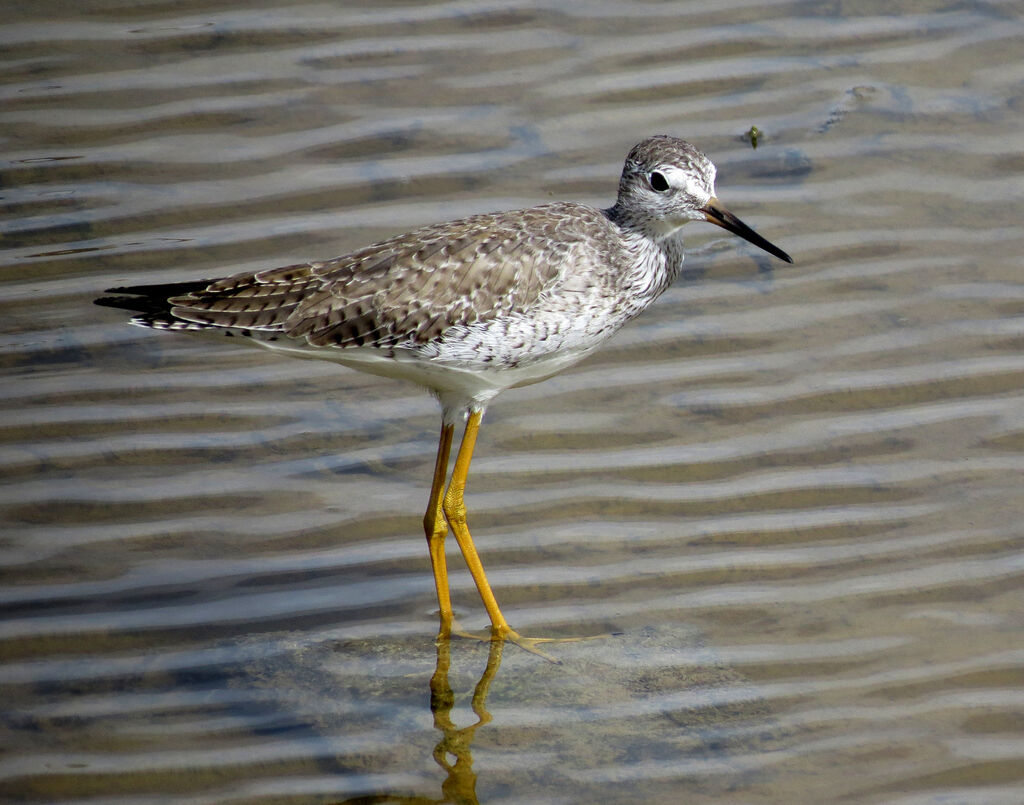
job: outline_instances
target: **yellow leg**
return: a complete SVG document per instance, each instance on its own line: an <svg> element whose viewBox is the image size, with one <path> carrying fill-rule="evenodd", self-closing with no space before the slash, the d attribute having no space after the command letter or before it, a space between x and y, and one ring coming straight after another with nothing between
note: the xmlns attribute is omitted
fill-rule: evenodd
<svg viewBox="0 0 1024 805"><path fill-rule="evenodd" d="M453 614L450 597L445 550L445 540L448 528L442 508L442 495L446 478L451 446L453 441L454 425L444 424L441 430L431 491L427 510L423 520L432 566L440 611L440 637L450 636Z"/></svg>
<svg viewBox="0 0 1024 805"><path fill-rule="evenodd" d="M574 642L593 638L537 638L525 637L510 628L501 611L488 581L468 528L464 495L470 465L482 417L482 410L470 413L448 488L439 505L458 543L491 621L491 641L508 641L555 663L560 662L538 648L539 644L554 642ZM431 506L428 510L428 519L433 511L435 523L439 518L436 514L434 493L432 489ZM435 470L434 487L438 484L439 471ZM452 439L451 431L446 429L449 447ZM440 467L442 449L439 448L438 467ZM441 526L435 524L433 531L437 534ZM442 550L440 562L443 568L444 559ZM435 560L435 578L439 563ZM442 448L446 437L442 431ZM442 638L447 636L442 627ZM447 595L447 581L444 588ZM470 638L476 635L466 634Z"/></svg>
<svg viewBox="0 0 1024 805"><path fill-rule="evenodd" d="M495 636L505 638L511 631L495 599L467 526L467 512L464 502L464 495L469 469L482 415L479 410L470 414L456 460L449 485L442 502L442 509L452 529L491 621Z"/></svg>

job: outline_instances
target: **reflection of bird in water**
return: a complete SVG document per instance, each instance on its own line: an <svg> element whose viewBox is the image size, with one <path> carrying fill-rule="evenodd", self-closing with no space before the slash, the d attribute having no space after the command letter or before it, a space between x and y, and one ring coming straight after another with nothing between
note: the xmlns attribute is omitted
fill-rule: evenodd
<svg viewBox="0 0 1024 805"><path fill-rule="evenodd" d="M690 220L706 220L730 231L789 263L790 257L737 219L715 198L715 165L688 142L658 135L636 145L626 158L615 205L605 210L568 202L473 217L423 228L331 260L239 274L217 280L111 289L119 297L97 300L102 304L136 311L135 324L160 330L237 334L265 347L294 355L330 360L375 374L411 380L431 390L442 404L443 418L431 491L424 522L439 602L442 638L452 633L453 622L444 543L450 525L490 617L492 638L509 640L535 652L544 639L523 637L509 626L494 597L467 526L464 492L481 419L489 402L502 390L544 380L582 359L653 302L679 274L684 259L679 229ZM445 485L455 425L466 419L465 430L446 492Z"/></svg>
<svg viewBox="0 0 1024 805"><path fill-rule="evenodd" d="M433 716L433 726L443 734L432 752L434 760L447 775L441 786L442 796L438 799L421 796L406 796L390 793L363 795L333 805L374 805L386 803L398 805L479 805L476 790L477 776L473 769L471 746L478 728L492 721L486 702L490 686L500 666L504 644L499 640L491 640L486 666L472 693L471 706L478 721L465 727L458 728L451 719L456 697L449 681L450 659L450 640L437 640L437 665L430 681L430 706Z"/></svg>
<svg viewBox="0 0 1024 805"><path fill-rule="evenodd" d="M450 665L450 640L438 640L437 645L437 666L431 680L431 708L434 718L434 726L443 733L443 738L435 747L433 753L434 760L448 775L442 786L443 802L477 804L476 787L477 777L473 770L471 747L477 729L491 721L491 715L486 709L486 701L490 686L500 665L503 646L503 641L497 640L491 641L486 667L474 690L470 703L478 722L459 729L452 720L451 713L455 700L448 676ZM455 758L454 762L448 760L450 756Z"/></svg>

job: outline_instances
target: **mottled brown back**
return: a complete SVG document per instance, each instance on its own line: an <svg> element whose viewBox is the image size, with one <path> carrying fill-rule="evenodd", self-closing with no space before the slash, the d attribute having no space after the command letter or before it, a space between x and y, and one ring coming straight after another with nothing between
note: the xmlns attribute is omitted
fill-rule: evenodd
<svg viewBox="0 0 1024 805"><path fill-rule="evenodd" d="M426 227L330 260L235 275L169 299L171 316L203 328L227 328L278 333L307 340L313 346L393 346L402 342L425 343L440 336L447 328L525 310L581 256L581 246L589 252L608 237L609 222L602 212L580 204L558 203L530 209L478 215L457 221Z"/></svg>

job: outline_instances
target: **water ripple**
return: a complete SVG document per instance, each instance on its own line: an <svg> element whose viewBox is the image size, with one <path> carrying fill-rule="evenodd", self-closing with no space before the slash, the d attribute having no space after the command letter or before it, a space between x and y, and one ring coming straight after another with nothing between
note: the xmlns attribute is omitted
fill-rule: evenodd
<svg viewBox="0 0 1024 805"><path fill-rule="evenodd" d="M2 28L0 248L0 476L0 678L9 697L1 728L0 799L27 802L317 802L338 800L508 802L1021 802L1021 482L1024 472L1020 180L1023 26L1011 2L975 2L903 12L758 0L693 3L448 2L230 7L194 0L180 5L20 6ZM784 268L722 230L692 225L683 277L653 308L580 367L542 384L508 392L488 412L466 498L474 536L505 614L523 633L612 636L551 647L561 667L507 647L498 667L486 644L462 639L435 647L436 601L421 529L439 420L428 396L390 381L207 340L140 331L90 303L107 286L213 276L327 257L436 220L566 198L608 205L625 150L641 136L662 130L696 140L718 163L721 199L797 259ZM473 630L487 623L473 582L451 543L451 590L460 623Z"/></svg>

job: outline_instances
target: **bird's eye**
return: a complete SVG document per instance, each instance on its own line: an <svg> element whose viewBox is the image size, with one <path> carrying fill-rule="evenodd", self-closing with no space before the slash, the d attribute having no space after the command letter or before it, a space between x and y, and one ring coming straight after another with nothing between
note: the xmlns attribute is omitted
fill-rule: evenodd
<svg viewBox="0 0 1024 805"><path fill-rule="evenodd" d="M669 184L665 176L661 172L655 171L649 175L649 182L652 189L658 192L666 192L669 188Z"/></svg>

